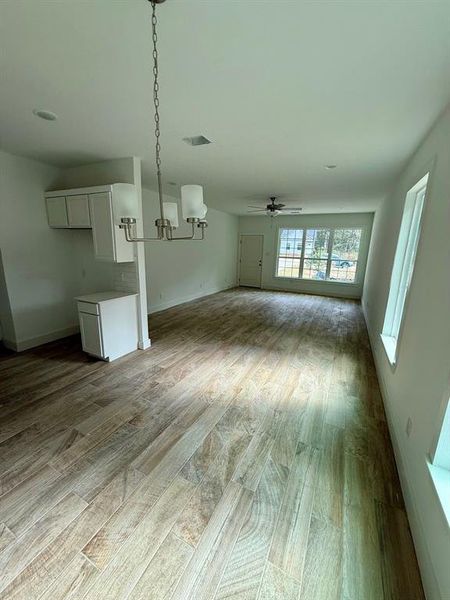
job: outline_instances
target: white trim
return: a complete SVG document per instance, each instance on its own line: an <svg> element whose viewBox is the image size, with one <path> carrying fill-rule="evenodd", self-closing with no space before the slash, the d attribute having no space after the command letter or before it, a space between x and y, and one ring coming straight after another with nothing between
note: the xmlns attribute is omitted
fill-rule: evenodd
<svg viewBox="0 0 450 600"><path fill-rule="evenodd" d="M428 470L441 507L447 521L448 526L450 527L450 471L444 468L434 465L427 461Z"/></svg>
<svg viewBox="0 0 450 600"><path fill-rule="evenodd" d="M109 185L94 186L90 186L78 188L72 188L49 191L45 191L45 198L76 195L83 194L90 194L95 193L108 192L112 193L115 184L107 184ZM124 184L127 185L134 185L132 184Z"/></svg>
<svg viewBox="0 0 450 600"><path fill-rule="evenodd" d="M151 339L149 338L146 339L138 342L138 348L142 350L145 350L151 347Z"/></svg>
<svg viewBox="0 0 450 600"><path fill-rule="evenodd" d="M74 335L79 333L80 330L78 324L73 326L61 329L31 338L18 341L13 341L4 339L3 342L6 347L17 352L23 351L60 339Z"/></svg>
<svg viewBox="0 0 450 600"><path fill-rule="evenodd" d="M425 528L420 513L417 508L415 496L412 488L410 488L400 449L400 446L394 425L391 410L391 405L388 401L388 394L387 387L381 373L378 354L375 350L375 342L378 340L371 328L366 310L365 303L361 302L362 310L367 330L376 372L387 420L388 428L394 452L394 455L399 477L407 514L420 569L421 574L423 581L426 575L428 585L436 591L440 590L428 544L428 537L425 532Z"/></svg>
<svg viewBox="0 0 450 600"><path fill-rule="evenodd" d="M332 298L347 299L356 301L360 300L359 294L354 296L343 293L342 294L338 291L334 290L333 292L322 290L312 291L301 289L290 288L273 286L265 286L263 285L261 289L264 291L274 291L288 293L293 293L303 295L321 296L326 297ZM319 281L316 283L324 283ZM309 280L303 280L306 281L311 281Z"/></svg>
<svg viewBox="0 0 450 600"><path fill-rule="evenodd" d="M439 411L438 426L433 441L430 456L432 464L446 469L450 472L450 396L450 374L449 376L447 388L444 392Z"/></svg>
<svg viewBox="0 0 450 600"><path fill-rule="evenodd" d="M392 269L382 329L382 341L392 367L397 362L402 339L405 319L409 302L409 298L415 271L415 265L418 254L424 217L430 172L425 173L406 193L396 248L392 265ZM404 300L400 306L401 295ZM410 238L415 231L414 239ZM423 193L422 199L418 196ZM421 211L417 216L417 210Z"/></svg>
<svg viewBox="0 0 450 600"><path fill-rule="evenodd" d="M237 283L233 283L222 287L212 288L208 290L204 290L200 293L192 294L187 296L174 298L165 302L154 305L148 307L148 315L153 314L191 301L215 294L225 290L232 289L237 287Z"/></svg>
<svg viewBox="0 0 450 600"><path fill-rule="evenodd" d="M384 349L387 357L392 367L396 365L397 340L396 338L382 333L380 336L382 343Z"/></svg>

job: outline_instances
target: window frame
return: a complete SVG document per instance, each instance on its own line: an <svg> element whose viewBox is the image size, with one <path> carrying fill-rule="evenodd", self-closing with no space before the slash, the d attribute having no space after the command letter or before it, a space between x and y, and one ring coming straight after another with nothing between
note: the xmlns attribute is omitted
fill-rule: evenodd
<svg viewBox="0 0 450 600"><path fill-rule="evenodd" d="M443 396L439 414L439 426L428 457L427 458L427 464L429 473L440 504L447 520L448 525L450 526L450 447L448 441L450 437L450 375L449 375L447 389Z"/></svg>
<svg viewBox="0 0 450 600"><path fill-rule="evenodd" d="M380 337L391 368L395 369L398 360L400 347L409 300L410 293L414 277L417 258L419 251L427 197L429 193L430 171L427 171L408 191L405 196L399 232L393 262L388 294L385 309L382 329ZM415 227L416 233L413 243L413 248L409 247L417 208L418 202L421 202L420 213ZM399 314L399 302L402 285L405 289L403 303ZM409 269L405 270L405 262L410 251L411 253L408 263ZM397 255L401 249L401 253L399 256L397 265ZM423 195L420 201L419 196L423 191Z"/></svg>
<svg viewBox="0 0 450 600"><path fill-rule="evenodd" d="M355 286L360 284L361 249L365 240L366 228L364 225L348 225L328 226L322 225L316 226L312 225L304 226L280 226L275 237L275 246L274 277L278 279L290 281L312 282L314 284L341 284L347 286ZM349 230L347 229L361 231L358 252L358 256L356 260L356 264L355 277L353 281L335 280L329 279L332 260L332 252L334 240L334 235L336 230ZM302 277L305 260L309 258L305 257L306 235L307 231L312 229L317 230L326 230L330 232L328 242L327 253L326 278L322 280ZM289 277L278 274L278 268L279 254L281 230L302 230L302 246L300 258L299 277Z"/></svg>

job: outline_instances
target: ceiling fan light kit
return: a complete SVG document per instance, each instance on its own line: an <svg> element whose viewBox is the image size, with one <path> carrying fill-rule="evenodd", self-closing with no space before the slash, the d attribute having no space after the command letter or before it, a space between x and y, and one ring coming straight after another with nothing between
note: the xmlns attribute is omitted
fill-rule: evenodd
<svg viewBox="0 0 450 600"><path fill-rule="evenodd" d="M251 206L247 207L255 210L247 211L253 213L261 212L265 212L266 215L270 217L274 217L280 214L293 212L297 214L301 212L303 208L297 207L288 207L282 203L276 203L277 196L271 196L270 201L264 208L249 205Z"/></svg>
<svg viewBox="0 0 450 600"><path fill-rule="evenodd" d="M160 131L158 62L156 5L161 4L166 0L149 0L152 7L152 13L153 71L154 78L153 83L154 116L155 124L155 157L158 187L159 210L160 216L155 222L157 236L153 237L136 237L135 232L136 218L122 217L120 227L125 231L125 237L128 242L144 242L157 240L164 241L191 240L205 240L205 230L208 225L206 218L207 208L203 200L203 188L199 185L181 185L181 194L182 216L192 228L191 235L174 237L174 230L179 226L178 213L178 206L176 202L167 202L163 201L162 185ZM201 230L201 237L196 237L197 229ZM199 136L205 140L200 143L210 143L208 139Z"/></svg>

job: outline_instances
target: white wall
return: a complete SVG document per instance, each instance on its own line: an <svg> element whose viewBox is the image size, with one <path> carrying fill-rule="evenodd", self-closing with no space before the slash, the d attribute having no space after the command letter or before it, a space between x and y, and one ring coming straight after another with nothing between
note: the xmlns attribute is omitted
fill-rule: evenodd
<svg viewBox="0 0 450 600"><path fill-rule="evenodd" d="M384 398L407 507L428 600L450 599L450 532L427 470L426 459L431 448L443 414L442 406L448 386L450 356L450 107L436 124L411 160L399 179L392 195L386 199L376 215L363 298L363 305ZM406 193L431 167L431 171L421 234L400 344L397 366L394 371L390 366L380 340L388 294L390 278ZM410 437L406 437L405 428L409 416L413 424Z"/></svg>
<svg viewBox="0 0 450 600"><path fill-rule="evenodd" d="M139 286L135 264L113 265L95 260L91 230L52 229L48 227L44 197L45 190L125 182L136 183L136 158L119 159L65 169L60 169L35 161L0 152L1 179L0 232L0 323L4 340L10 347L23 349L76 332L79 326L73 298L79 294L110 289L136 290ZM145 245L145 254L149 262L145 275L150 293L147 309L152 312L236 285L236 263L238 218L211 209L208 214L210 225L204 242L157 242ZM153 222L157 215L158 205L155 192L146 191L144 206L145 232L154 232ZM179 234L188 233L184 227L180 227ZM143 337L143 347L149 346L147 333L147 344Z"/></svg>
<svg viewBox="0 0 450 600"><path fill-rule="evenodd" d="M22 349L74 333L77 329L78 322L73 297L79 294L111 288L112 278L112 267L95 261L92 242L92 232L88 230L58 230L48 228L44 196L45 191L55 187L62 170L36 161L0 152L0 242L4 287L1 294L0 319L3 325L5 342L14 348ZM9 302L10 308L9 317L7 311Z"/></svg>
<svg viewBox="0 0 450 600"><path fill-rule="evenodd" d="M264 249L262 279L262 289L274 289L337 296L360 298L362 293L366 260L370 241L370 236L373 218L373 213L354 213L352 214L325 214L315 215L311 214L303 215L279 216L272 218L265 216L245 216L239 218L239 228L240 234L264 234ZM347 227L363 227L363 232L360 251L360 263L358 269L357 280L354 284L327 282L313 280L289 279L275 277L275 271L278 236L278 228L283 227L336 227L340 226Z"/></svg>
<svg viewBox="0 0 450 600"><path fill-rule="evenodd" d="M207 216L209 226L206 231L206 241L151 242L145 244L147 277L148 311L153 312L234 286L236 281L238 217L209 208ZM155 236L154 220L159 216L159 203L155 192L143 189L144 231L147 236ZM176 231L176 235L187 235L191 231L185 223ZM165 200L174 202L174 198L166 196ZM181 210L179 210L179 217L181 225Z"/></svg>
<svg viewBox="0 0 450 600"><path fill-rule="evenodd" d="M60 189L112 184L117 183L129 183L135 185L138 198L138 213L142 212L141 163L140 159L136 157L124 157L82 165L62 170L56 186ZM137 244L135 248L135 261L131 263L125 263L114 264L109 266L112 272L112 284L109 288L120 291L138 292L138 322L139 348L144 349L148 348L150 344L148 333L146 282L145 269L145 254L142 244ZM142 235L142 219L138 214L137 227L138 236Z"/></svg>
<svg viewBox="0 0 450 600"><path fill-rule="evenodd" d="M3 266L3 257L0 247L0 340L5 341L11 345L12 341L16 339L15 329L6 281L6 277Z"/></svg>
<svg viewBox="0 0 450 600"><path fill-rule="evenodd" d="M84 187L100 185L108 185L114 183L134 183L133 168L133 161L131 157L127 157L96 162L78 166L61 169L59 175L55 184L57 189Z"/></svg>

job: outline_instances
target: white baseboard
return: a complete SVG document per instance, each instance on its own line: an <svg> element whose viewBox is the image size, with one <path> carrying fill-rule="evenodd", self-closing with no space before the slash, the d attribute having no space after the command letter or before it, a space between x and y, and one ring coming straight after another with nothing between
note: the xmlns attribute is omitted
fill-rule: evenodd
<svg viewBox="0 0 450 600"><path fill-rule="evenodd" d="M19 352L66 337L79 333L79 325L75 325L70 327L61 329L38 336L17 341L13 341L4 339L3 342L6 347L17 352Z"/></svg>
<svg viewBox="0 0 450 600"><path fill-rule="evenodd" d="M144 339L146 340L139 341L138 346L139 349L143 350L147 349L151 347L151 339L149 338Z"/></svg>
<svg viewBox="0 0 450 600"><path fill-rule="evenodd" d="M309 291L302 290L298 289L290 289L285 287L269 286L262 286L261 289L267 291L279 291L289 293L304 294L309 295L330 297L346 299L355 300L360 300L361 297L360 294L352 295L337 292L330 293L325 290Z"/></svg>
<svg viewBox="0 0 450 600"><path fill-rule="evenodd" d="M378 354L376 350L376 335L371 329L367 315L365 302L361 301L361 306L368 333L369 341L373 357L381 394L385 411L399 477L409 522L426 596L438 600L443 600L439 591L439 587L429 551L424 527L413 492L408 482L407 469L402 458L398 436L393 421L387 388L381 373Z"/></svg>
<svg viewBox="0 0 450 600"><path fill-rule="evenodd" d="M202 292L180 297L174 298L161 303L152 305L148 307L148 314L151 314L165 310L172 307L204 297L229 289L236 287L236 283L235 283L221 287L211 288L204 290L200 291Z"/></svg>

